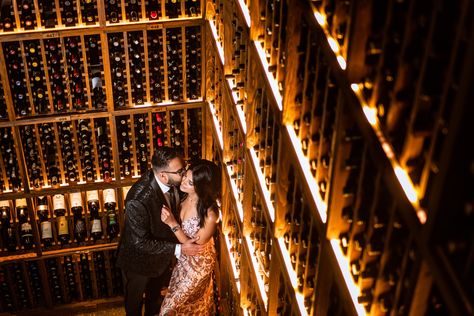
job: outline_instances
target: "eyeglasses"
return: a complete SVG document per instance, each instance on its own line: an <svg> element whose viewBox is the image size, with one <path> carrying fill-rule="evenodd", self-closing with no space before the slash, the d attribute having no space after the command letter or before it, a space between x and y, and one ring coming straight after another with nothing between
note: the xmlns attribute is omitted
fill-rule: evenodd
<svg viewBox="0 0 474 316"><path fill-rule="evenodd" d="M181 176L186 173L186 168L182 168L176 171L160 171L164 173L174 174L181 175Z"/></svg>

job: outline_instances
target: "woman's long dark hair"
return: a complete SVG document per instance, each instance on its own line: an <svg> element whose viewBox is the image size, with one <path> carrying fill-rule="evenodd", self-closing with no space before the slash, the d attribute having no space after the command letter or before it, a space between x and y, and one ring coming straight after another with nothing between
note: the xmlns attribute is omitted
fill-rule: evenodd
<svg viewBox="0 0 474 316"><path fill-rule="evenodd" d="M204 226L205 220L208 214L208 209L213 209L217 214L218 212L219 206L217 201L220 200L221 190L221 170L216 164L208 160L198 160L192 162L189 170L192 170L193 183L195 191L198 197L197 212L201 222L199 224L201 228Z"/></svg>

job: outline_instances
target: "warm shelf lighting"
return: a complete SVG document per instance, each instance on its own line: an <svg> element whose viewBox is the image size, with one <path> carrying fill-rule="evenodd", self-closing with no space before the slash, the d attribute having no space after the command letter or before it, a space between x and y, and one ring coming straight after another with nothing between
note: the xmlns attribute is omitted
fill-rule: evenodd
<svg viewBox="0 0 474 316"><path fill-rule="evenodd" d="M236 261L232 254L230 250L231 250L232 247L229 239L228 238L227 234L224 234L224 237L226 244L229 256L231 259L230 261L233 273L233 277L235 282L238 293L240 294L240 273L237 272L237 269L235 263Z"/></svg>
<svg viewBox="0 0 474 316"><path fill-rule="evenodd" d="M352 83L351 87L358 99L362 107L363 112L367 120L372 127L380 143L383 150L390 162L397 178L407 198L411 203L421 224L425 224L427 220L427 216L426 211L420 208L418 197L418 192L406 171L401 167L395 154L392 145L386 139L379 122L377 115L377 110L373 107L368 106L366 101L361 92L361 84Z"/></svg>
<svg viewBox="0 0 474 316"><path fill-rule="evenodd" d="M318 12L315 12L314 15L316 19L316 20L321 27L324 27L326 24L326 19L325 15L322 14Z"/></svg>
<svg viewBox="0 0 474 316"><path fill-rule="evenodd" d="M286 125L286 127L298 159L300 165L301 165L304 176L307 182L317 207L317 210L323 223L326 223L327 219L327 205L323 200L319 192L319 187L310 170L311 170L308 160L304 155L302 150L300 141L291 125Z"/></svg>
<svg viewBox="0 0 474 316"><path fill-rule="evenodd" d="M327 38L327 39L330 46L330 47L334 53L338 54L339 52L339 46L337 42L334 38L330 37Z"/></svg>
<svg viewBox="0 0 474 316"><path fill-rule="evenodd" d="M368 106L366 105L363 106L363 111L369 123L373 126L375 126L377 123L377 116L376 109Z"/></svg>
<svg viewBox="0 0 474 316"><path fill-rule="evenodd" d="M254 248L250 239L247 235L245 238L247 245L249 248L251 260L256 276L258 286L262 299L264 303L265 311L267 311L268 307L268 298L265 289L264 281L260 275L259 276L259 271L262 270L259 265L254 254L255 254L255 248Z"/></svg>
<svg viewBox="0 0 474 316"><path fill-rule="evenodd" d="M343 56L339 55L338 54L337 59L338 63L342 70L345 70L347 66L346 62Z"/></svg>
<svg viewBox="0 0 474 316"><path fill-rule="evenodd" d="M298 291L298 284L296 272L295 272L291 263L291 259L289 254L285 245L284 239L280 237L276 240L278 240L278 244L280 248L280 252L282 255L286 269L288 273L290 279L291 285L293 288L295 293L295 297L299 308L300 314L303 316L308 314L306 309L304 305L304 295Z"/></svg>
<svg viewBox="0 0 474 316"><path fill-rule="evenodd" d="M235 92L234 91L235 85L233 79L227 79L227 82L230 88L231 93L233 98L234 104L237 110L239 118L244 134L246 134L246 127L245 115L239 105L237 105L240 99L237 93Z"/></svg>
<svg viewBox="0 0 474 316"><path fill-rule="evenodd" d="M220 43L219 38L217 31L217 29L214 23L214 21L210 20L209 19L209 23L211 30L211 31L215 40L215 43L217 47L219 55L222 65L226 64L225 63L224 52L224 50Z"/></svg>
<svg viewBox="0 0 474 316"><path fill-rule="evenodd" d="M275 211L273 205L271 201L270 194L266 186L264 176L259 167L259 163L258 158L254 149L252 148L251 147L250 152L251 158L257 173L257 177L259 181L259 184L261 188L264 195L264 199L266 203L272 223L274 222L275 216Z"/></svg>
<svg viewBox="0 0 474 316"><path fill-rule="evenodd" d="M339 240L335 239L331 239L330 242L341 272L345 281L346 285L348 289L356 311L359 316L366 315L365 308L358 302L358 298L360 294L360 290L354 281L350 272L349 268L350 266L347 258L344 256L339 244Z"/></svg>
<svg viewBox="0 0 474 316"><path fill-rule="evenodd" d="M407 197L411 203L417 203L418 201L417 193L406 171L399 166L395 166L394 169L396 175Z"/></svg>
<svg viewBox="0 0 474 316"><path fill-rule="evenodd" d="M211 102L208 102L209 108L213 121L216 133L217 134L219 143L221 150L223 150L223 138L222 133L220 129L219 123L217 120L217 118L215 112L216 112L214 106Z"/></svg>
<svg viewBox="0 0 474 316"><path fill-rule="evenodd" d="M281 112L282 109L282 97L279 90L277 81L275 79L272 74L268 71L269 67L264 49L261 43L257 41L254 41L254 44L257 50L257 52L260 58L260 60L263 66L265 74L269 83L275 99L278 107Z"/></svg>
<svg viewBox="0 0 474 316"><path fill-rule="evenodd" d="M238 192L236 184L232 179L231 176L233 173L232 167L228 165L226 169L230 179L231 186L236 203L239 215L240 220L242 223L243 219L243 208L241 203L238 197Z"/></svg>
<svg viewBox="0 0 474 316"><path fill-rule="evenodd" d="M244 16L244 18L246 22L248 28L252 27L251 26L251 20L249 10L247 6L243 0L238 0L238 3Z"/></svg>

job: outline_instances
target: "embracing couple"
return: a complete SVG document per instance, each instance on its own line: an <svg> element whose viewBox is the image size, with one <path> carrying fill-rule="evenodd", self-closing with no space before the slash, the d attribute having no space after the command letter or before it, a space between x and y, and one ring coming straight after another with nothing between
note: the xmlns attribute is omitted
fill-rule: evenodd
<svg viewBox="0 0 474 316"><path fill-rule="evenodd" d="M118 248L117 265L121 268L124 280L126 315L141 315L143 300L145 305L145 315L209 315L213 314L212 275L216 258L213 237L219 219L217 199L220 198L221 174L217 165L210 161L200 160L193 163L186 169L182 158L173 148L161 147L153 154L152 168L135 183L127 194L125 202L125 225ZM161 289L168 286L168 290L163 300ZM174 257L178 261L173 267Z"/></svg>

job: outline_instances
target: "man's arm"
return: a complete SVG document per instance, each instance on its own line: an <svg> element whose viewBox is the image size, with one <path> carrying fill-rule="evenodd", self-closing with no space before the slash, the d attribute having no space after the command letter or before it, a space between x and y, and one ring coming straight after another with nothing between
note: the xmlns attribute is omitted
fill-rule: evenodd
<svg viewBox="0 0 474 316"><path fill-rule="evenodd" d="M151 235L151 223L145 206L140 202L136 200L127 201L125 216L125 226L132 232L131 236L132 240L131 241L137 248L143 252L154 255L161 254L166 254L173 255L175 250L176 244L171 242L158 240Z"/></svg>

